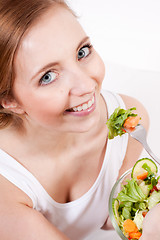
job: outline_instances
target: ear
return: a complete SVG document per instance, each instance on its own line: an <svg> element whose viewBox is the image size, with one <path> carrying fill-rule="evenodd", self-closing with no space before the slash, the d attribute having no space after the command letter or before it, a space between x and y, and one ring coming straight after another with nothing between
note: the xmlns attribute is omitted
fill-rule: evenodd
<svg viewBox="0 0 160 240"><path fill-rule="evenodd" d="M3 98L1 102L1 106L7 110L9 110L14 113L20 114L24 114L24 110L22 108L17 102L16 100L11 97L7 97Z"/></svg>

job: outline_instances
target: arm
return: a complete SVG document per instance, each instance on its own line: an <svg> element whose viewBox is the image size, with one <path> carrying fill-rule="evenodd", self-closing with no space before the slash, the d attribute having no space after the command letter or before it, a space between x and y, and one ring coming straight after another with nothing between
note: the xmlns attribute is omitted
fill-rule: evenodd
<svg viewBox="0 0 160 240"><path fill-rule="evenodd" d="M45 240L43 239L50 240L70 240L62 233L52 224L39 212L32 208L32 202L30 198L22 191L6 179L1 175L0 176L0 233L0 239L7 240Z"/></svg>
<svg viewBox="0 0 160 240"><path fill-rule="evenodd" d="M53 226L42 214L23 204L19 203L15 204L10 204L6 203L0 206L0 231L1 239L6 240L14 240L12 239L21 240L45 240L43 239L52 240L69 240L66 236Z"/></svg>
<svg viewBox="0 0 160 240"><path fill-rule="evenodd" d="M160 204L158 204L150 210L145 217L144 221L143 222L143 233L141 238L139 239L142 240L151 240L149 239L159 240L160 238L160 229L159 225L160 221Z"/></svg>

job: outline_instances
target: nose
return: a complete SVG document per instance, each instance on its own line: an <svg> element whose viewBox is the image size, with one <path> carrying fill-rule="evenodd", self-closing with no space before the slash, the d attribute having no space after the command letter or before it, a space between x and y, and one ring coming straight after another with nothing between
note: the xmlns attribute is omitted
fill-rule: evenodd
<svg viewBox="0 0 160 240"><path fill-rule="evenodd" d="M83 95L93 93L95 91L96 83L96 82L92 76L89 71L87 71L84 67L78 66L74 66L70 72L69 70L69 81L71 85L70 91L70 95L82 96Z"/></svg>

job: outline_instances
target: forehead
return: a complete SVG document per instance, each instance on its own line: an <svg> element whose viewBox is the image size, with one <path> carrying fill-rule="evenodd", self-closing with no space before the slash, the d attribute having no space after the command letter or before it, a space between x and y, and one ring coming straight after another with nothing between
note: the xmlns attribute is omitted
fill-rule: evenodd
<svg viewBox="0 0 160 240"><path fill-rule="evenodd" d="M16 72L18 71L27 70L31 73L42 67L50 62L56 61L61 61L65 54L70 53L71 49L75 49L79 43L86 35L82 28L73 14L68 10L63 7L58 6L50 9L26 32L17 51L15 59L15 68Z"/></svg>

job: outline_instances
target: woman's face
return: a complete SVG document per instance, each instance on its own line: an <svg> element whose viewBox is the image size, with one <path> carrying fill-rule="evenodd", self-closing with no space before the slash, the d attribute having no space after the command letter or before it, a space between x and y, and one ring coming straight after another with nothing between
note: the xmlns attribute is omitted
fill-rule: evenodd
<svg viewBox="0 0 160 240"><path fill-rule="evenodd" d="M34 127L41 127L47 130L52 130L63 132L85 132L92 128L98 121L100 117L100 109L99 104L101 83L104 77L104 65L101 59L95 51L92 46L89 39L76 19L68 10L62 7L57 7L50 10L44 15L40 19L24 36L18 49L15 59L15 69L16 77L13 88L13 92L16 100L20 107L24 112L26 121Z"/></svg>

